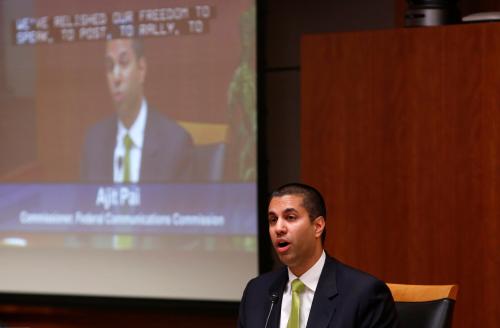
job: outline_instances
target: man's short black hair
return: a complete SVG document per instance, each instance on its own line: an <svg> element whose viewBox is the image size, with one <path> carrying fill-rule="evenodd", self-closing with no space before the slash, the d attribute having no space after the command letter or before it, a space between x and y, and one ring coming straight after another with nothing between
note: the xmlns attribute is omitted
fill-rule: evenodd
<svg viewBox="0 0 500 328"><path fill-rule="evenodd" d="M144 57L144 42L142 38L132 38L132 47L137 59L139 59L142 57Z"/></svg>
<svg viewBox="0 0 500 328"><path fill-rule="evenodd" d="M302 183L297 183L295 182L286 184L278 188L271 193L270 200L275 197L281 197L287 195L298 195L302 196L302 205L308 213L311 221L312 221L321 215L325 220L327 216L325 203L323 197L319 191L313 187ZM326 227L321 235L322 242L324 242L326 235Z"/></svg>

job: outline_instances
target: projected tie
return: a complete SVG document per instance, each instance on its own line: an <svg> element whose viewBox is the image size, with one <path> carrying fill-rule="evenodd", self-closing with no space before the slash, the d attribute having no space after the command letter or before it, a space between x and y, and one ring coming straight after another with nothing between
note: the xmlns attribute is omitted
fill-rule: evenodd
<svg viewBox="0 0 500 328"><path fill-rule="evenodd" d="M132 147L133 143L132 140L128 134L126 134L123 141L124 142L125 150L125 154L123 168L123 182L126 183L130 182L130 151Z"/></svg>
<svg viewBox="0 0 500 328"><path fill-rule="evenodd" d="M291 311L288 323L287 328L299 328L300 320L300 299L299 294L303 292L305 285L298 279L294 279L291 284L292 292L292 304Z"/></svg>

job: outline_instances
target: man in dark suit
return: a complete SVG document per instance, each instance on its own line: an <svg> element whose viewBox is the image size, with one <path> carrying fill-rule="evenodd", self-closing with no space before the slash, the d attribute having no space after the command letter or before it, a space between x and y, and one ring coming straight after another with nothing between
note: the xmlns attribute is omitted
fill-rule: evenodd
<svg viewBox="0 0 500 328"><path fill-rule="evenodd" d="M269 231L273 246L282 262L288 266L275 272L264 274L250 281L246 287L240 305L238 327L318 328L325 327L345 328L364 327L399 327L399 322L392 296L387 286L375 277L343 264L325 253L323 247L325 232L326 209L321 195L315 188L302 184L295 183L282 186L271 195L268 211Z"/></svg>
<svg viewBox="0 0 500 328"><path fill-rule="evenodd" d="M107 80L110 93L116 112L113 116L91 127L86 136L82 160L81 172L82 180L90 182L118 182L151 182L184 181L190 172L193 145L190 135L178 124L150 108L144 96L143 87L147 68L142 41L138 39L117 39L108 41L106 45L106 52Z"/></svg>

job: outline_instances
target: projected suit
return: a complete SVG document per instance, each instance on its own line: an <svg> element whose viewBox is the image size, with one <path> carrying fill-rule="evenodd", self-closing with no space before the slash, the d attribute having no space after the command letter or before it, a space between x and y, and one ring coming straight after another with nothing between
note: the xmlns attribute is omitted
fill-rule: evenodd
<svg viewBox="0 0 500 328"><path fill-rule="evenodd" d="M174 122L147 107L144 92L144 86L147 69L147 63L144 53L144 45L142 39L113 39L106 42L105 56L106 64L106 77L111 98L116 113L110 118L93 126L87 134L82 157L81 174L83 180L91 182L154 182L177 181L185 180L190 172L191 166L190 162L193 149L191 138L185 130Z"/></svg>
<svg viewBox="0 0 500 328"><path fill-rule="evenodd" d="M193 145L188 133L176 123L156 111L149 109L144 134L144 143L141 161L140 182L151 182L182 181L187 179L190 170ZM117 129L117 114L91 127L87 134L84 147L81 173L83 181L108 183L113 182L113 155L115 146Z"/></svg>

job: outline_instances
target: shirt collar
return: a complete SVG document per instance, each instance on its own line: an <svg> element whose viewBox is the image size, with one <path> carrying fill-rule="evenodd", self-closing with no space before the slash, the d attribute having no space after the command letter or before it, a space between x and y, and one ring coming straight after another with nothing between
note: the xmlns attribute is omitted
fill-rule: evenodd
<svg viewBox="0 0 500 328"><path fill-rule="evenodd" d="M299 278L304 284L307 288L315 292L326 258L326 255L323 249L321 256L313 266L307 271L299 277L293 274L288 267L288 271L289 281L287 285L287 290L290 290L289 286L294 279Z"/></svg>
<svg viewBox="0 0 500 328"><path fill-rule="evenodd" d="M138 116L129 129L126 128L123 123L119 119L118 124L118 130L117 137L121 143L125 134L128 134L132 140L135 147L142 149L143 145L145 128L147 116L147 103L145 99L142 99L141 105Z"/></svg>

